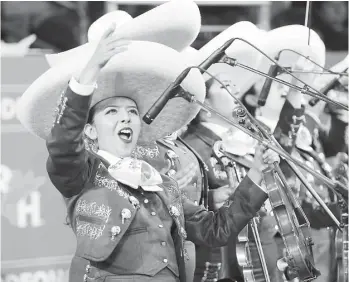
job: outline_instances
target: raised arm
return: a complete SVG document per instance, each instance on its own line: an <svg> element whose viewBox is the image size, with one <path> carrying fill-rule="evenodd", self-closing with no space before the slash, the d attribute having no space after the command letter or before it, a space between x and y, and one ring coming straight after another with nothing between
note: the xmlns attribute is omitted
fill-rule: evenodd
<svg viewBox="0 0 349 282"><path fill-rule="evenodd" d="M252 219L259 210L267 198L266 192L258 185L261 181L263 169L274 162L279 160L278 156L273 152L258 146L255 154L254 165L246 176L241 182L234 193L228 198L221 208L214 212L205 210L204 208L194 205L190 202L185 200L183 204L186 224L186 230L188 235L187 239L199 245L205 245L211 247L217 247L226 245L229 238L237 236L250 219Z"/></svg>
<svg viewBox="0 0 349 282"><path fill-rule="evenodd" d="M301 124L305 122L305 118L304 95L300 91L293 89L289 89L286 99L281 111L278 122L274 131L274 135L284 149L290 154L295 146L297 135L299 131ZM306 72L311 72L314 68L314 65L303 58L300 58L294 65L293 69L298 70L304 71L306 73L296 74L296 78L297 77L308 84L313 85L314 81L315 75L311 73ZM293 78L290 83L303 88L303 84L294 78Z"/></svg>
<svg viewBox="0 0 349 282"><path fill-rule="evenodd" d="M47 162L47 171L52 182L62 195L68 198L80 193L89 177L95 160L85 149L83 137L84 128L86 124L90 107L92 96L96 83L100 71L113 55L126 50L125 42L116 39L111 36L116 26L113 25L104 33L94 53L80 74L78 78L72 78L68 87L61 97L61 102L58 108L58 113L46 143L49 154Z"/></svg>
<svg viewBox="0 0 349 282"><path fill-rule="evenodd" d="M49 154L46 166L50 179L57 189L67 198L79 194L88 178L90 168L89 159L89 155L84 146L83 135L83 130L86 123L89 107L91 100L91 95L85 96L79 95L72 90L73 87L69 86L65 92L63 98L63 102L59 107L59 111L46 143Z"/></svg>
<svg viewBox="0 0 349 282"><path fill-rule="evenodd" d="M267 198L267 194L259 188L246 176L235 192L226 202L221 208L214 212L205 210L203 207L194 205L190 201L184 200L183 206L184 208L185 224L188 237L186 238L198 245L205 245L211 247L218 247L226 245L229 238L236 237L243 228L247 224L249 220L253 218L264 202Z"/></svg>

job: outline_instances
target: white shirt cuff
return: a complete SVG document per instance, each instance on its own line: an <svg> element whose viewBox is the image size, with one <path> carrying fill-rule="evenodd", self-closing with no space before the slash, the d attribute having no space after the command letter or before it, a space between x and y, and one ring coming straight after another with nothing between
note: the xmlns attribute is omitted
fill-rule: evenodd
<svg viewBox="0 0 349 282"><path fill-rule="evenodd" d="M93 85L83 85L78 82L74 77L72 77L69 83L69 86L73 92L79 95L86 96L88 96L92 94L97 86L95 82Z"/></svg>

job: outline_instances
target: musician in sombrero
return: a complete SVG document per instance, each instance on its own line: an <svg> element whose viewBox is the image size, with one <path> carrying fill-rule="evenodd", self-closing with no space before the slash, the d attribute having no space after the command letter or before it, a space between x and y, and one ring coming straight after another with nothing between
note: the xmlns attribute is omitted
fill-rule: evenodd
<svg viewBox="0 0 349 282"><path fill-rule="evenodd" d="M188 129L183 135L183 140L197 151L200 156L207 166L208 184L209 188L208 195L208 208L213 211L219 209L227 199L233 194L235 186L231 187L224 169L218 162L213 153L213 147L216 141L221 140L221 134L224 134L231 127L225 121L215 115L203 110L201 110L194 120L189 124ZM232 238L227 248L210 248L206 246L197 246L196 264L195 277L194 281L214 281L219 278L228 278L239 281L243 280L236 257L235 238ZM240 22L233 25L210 41L199 50L188 49L183 55L191 61L193 65L198 65L228 40L235 37L241 37L261 47L263 32L251 23L247 22ZM213 75L221 81L231 93L239 98L240 94L250 88L254 79L253 73L236 68L223 64L214 64L208 69L209 73ZM228 118L232 118L232 114L236 104L234 100L223 87L223 86L208 74L204 74L205 83L207 91L206 93L205 102L221 114ZM242 59L244 63L252 67L256 68L260 59L259 54L246 44L237 41L225 52L234 58ZM252 138L246 138L238 143L233 143L233 148L237 151L242 151L256 144ZM234 131L238 140L241 136L245 137L243 133L238 130Z"/></svg>
<svg viewBox="0 0 349 282"><path fill-rule="evenodd" d="M199 10L196 4L192 2L178 2L169 2L151 10L134 19L130 15L123 11L119 10L107 13L92 24L88 30L88 37L89 41L96 41L101 35L106 26L114 22L117 27L114 33L120 37L124 37L132 39L152 40L163 43L179 51L191 44L199 32L200 28L200 15ZM169 176L174 176L183 195L197 205L203 199L202 190L202 185L205 180L205 174L202 165L193 154L191 149L189 149L180 142L175 140L176 144L175 146L172 141L177 132L168 135L163 138L163 142L151 142L148 144L139 145L132 151L132 156L147 161L156 169L160 172ZM185 257L186 281L192 281L195 267L195 247L193 243L189 241L184 241ZM63 61L68 61L76 56L81 56L82 52L75 49L65 52L46 56L48 62L51 67L59 64ZM94 152L98 152L98 147L95 142L85 135L85 148ZM167 20L171 15L177 13L181 13L181 17L172 19L171 21ZM163 161L172 162L177 162L173 167L167 167L167 163L163 165ZM173 150L168 158L164 156L169 148ZM186 167L185 171L181 170L181 166ZM178 158L173 156L178 154ZM164 22L160 25L159 26L159 22ZM190 170L190 174L186 173Z"/></svg>
<svg viewBox="0 0 349 282"><path fill-rule="evenodd" d="M255 165L241 183L233 196L228 199L220 210L213 213L182 198L176 182L158 172L147 163L130 157L137 143L157 140L177 130L193 118L199 109L181 99L175 99L169 102L153 124L147 126L141 122L141 117L174 79L188 66L177 51L159 43L116 40L111 26L102 36L91 56L85 65L73 60L52 68L36 80L23 95L18 105L18 117L26 128L45 140L49 154L47 170L52 182L66 200L68 214L72 228L77 238L77 249L70 268L71 281L122 281L129 279L136 281L185 281L185 272L183 243L186 238L198 245L222 246L239 232L261 207L267 196L259 184L262 178L261 171L278 159L277 155L260 147L254 159ZM201 74L192 71L183 82L181 86L203 102L205 89ZM93 141L98 149L96 153L85 149L84 134ZM58 112L54 111L58 99Z"/></svg>
<svg viewBox="0 0 349 282"><path fill-rule="evenodd" d="M216 199L222 202L234 191L234 185L229 180L229 176L216 154L214 148L217 143L222 143L236 165L240 174L244 175L245 171L250 167L253 159L255 140L231 126L219 117L202 110L196 118L190 125L188 130L182 138L197 150L209 168L209 196L212 210L220 206L211 199ZM291 38L285 32L281 37L279 31L274 31L267 34L258 30L250 24L242 22L234 25L211 41L200 50L196 54L201 62L214 51L225 43L229 38L241 37L255 45L274 58L281 49L293 48L297 51L302 51L304 35L308 35L309 30L301 26L287 27L287 29L294 29L297 39ZM259 76L239 68L217 63L207 70L216 76L236 98L241 99L249 88L259 80ZM207 91L206 102L226 118L239 121L236 110L240 107L219 82L207 75L206 80ZM276 266L278 256L274 238L277 233L275 219L263 210L260 214L259 230L269 274L272 282L274 273L279 272ZM280 116L280 121L276 131L287 135L291 127L297 128L301 121L302 113L298 101L293 92L284 91L283 96L278 93L273 93L273 97L276 102L272 110L278 110L292 108L288 113ZM216 263L223 262L223 267L220 276L240 280L244 279L250 281L247 274L250 270L248 266L245 277L239 277L239 270L236 266L235 244L232 240L228 250L222 250L224 258L220 257L218 250L206 250L205 256L200 253L201 263L197 265L197 277L203 272L205 260ZM241 63L267 73L270 63L265 62L258 52L247 44L238 46L235 41L227 50L226 54ZM249 246L251 251L254 276L254 281L262 281L266 279L262 271L253 238L251 234ZM323 63L322 58L323 44L319 37L312 30L311 51L306 54L319 63ZM274 130L279 120L279 115L274 115L267 124ZM281 64L288 62L289 66L294 65L295 60L285 61L282 55ZM224 257L224 251L230 255ZM246 245L242 243L244 252ZM203 252L204 247L198 249ZM244 32L239 35L239 30ZM267 42L264 46L261 42ZM275 95L281 99L274 98ZM259 117L263 121L267 120Z"/></svg>
<svg viewBox="0 0 349 282"><path fill-rule="evenodd" d="M320 119L325 104L322 100L313 108L307 103L313 98L293 89L288 90L287 99L282 93L283 86L275 83L271 88L266 106L257 113L259 119L270 127L274 131L274 135L285 150L289 152L295 158L303 162L313 169L330 178L333 177L337 168L326 163L323 142L319 133L322 127ZM328 227L333 226L333 222L297 178L293 171L281 161L281 167L288 181L304 211L309 221L311 229L311 235L314 243L313 252L315 265L322 274L315 281L332 281L331 269L334 264L334 256L331 250L332 230ZM316 67L314 63L289 52L281 56L281 64L286 66L296 62L292 67L294 75L320 91L329 78L311 73L323 71L320 67ZM313 42L309 45L314 49L309 56L309 46L289 42L288 49L298 44L300 53L307 56L323 68L325 61L325 45L316 33L310 35ZM333 194L324 184L307 172L302 171L311 185L334 214L339 218L339 206ZM285 42L285 38L280 41L280 37L288 37L292 38L296 32L291 32L292 26L277 28L269 41L274 47L281 42ZM284 255L285 249L277 230L275 230L275 242L278 246L278 258ZM273 272L273 281L285 281L280 272ZM304 84L292 78L289 82L302 88ZM282 110L275 116L277 106L284 103ZM332 70L339 71L340 65L345 66L344 60ZM276 224L271 221L268 226L272 230ZM288 121L293 119L298 122L293 124ZM327 140L331 141L335 139L332 135ZM287 79L287 75L282 75L282 79ZM296 118L293 118L293 113L297 113ZM298 70L305 73L298 74ZM286 129L282 132L280 128Z"/></svg>

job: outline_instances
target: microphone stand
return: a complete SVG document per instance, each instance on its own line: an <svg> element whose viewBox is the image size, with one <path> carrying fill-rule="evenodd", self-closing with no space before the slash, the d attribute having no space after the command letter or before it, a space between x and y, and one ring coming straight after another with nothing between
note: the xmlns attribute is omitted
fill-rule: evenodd
<svg viewBox="0 0 349 282"><path fill-rule="evenodd" d="M291 163L295 164L314 176L320 180L337 194L342 199L342 195L346 195L348 191L344 185L338 181L334 182L326 177L308 167L308 166L297 160L293 158L287 153L279 147L274 145L269 141L267 141L263 138L252 133L249 130L238 124L233 122L209 106L197 100L195 96L186 91L180 86L180 90L176 96L177 97L181 97L191 103L195 103L200 106L207 111L215 114L226 121L231 125L239 129L248 135L257 140L266 147L274 151L280 155L284 159ZM305 185L305 186L319 204L326 212L335 224L340 231L342 231L341 224L329 209L313 188L309 185ZM297 176L302 174L297 170ZM301 180L305 180L305 178L301 176Z"/></svg>
<svg viewBox="0 0 349 282"><path fill-rule="evenodd" d="M285 85L290 87L303 93L322 100L326 102L334 105L349 111L349 107L347 106L327 98L327 96L320 92L316 89L302 81L285 68L283 67L276 61L271 58L264 52L246 40L242 38L237 37L228 40L219 48L210 55L204 62L200 64L199 68L204 69L200 71L202 72L206 71L212 64L217 63L225 63L233 67L238 66L267 78ZM281 68L284 72L288 74L294 78L298 81L304 84L303 88L294 85L283 80L271 77L264 73L252 68L237 62L237 59L231 58L226 55L225 52L231 45L235 40L239 40L244 42L252 47L269 59L273 63ZM309 89L316 91L314 92L310 91Z"/></svg>
<svg viewBox="0 0 349 282"><path fill-rule="evenodd" d="M321 95L317 93L313 92L309 90L309 86L305 85L304 86L303 88L300 87L278 78L272 77L265 73L245 65L237 62L237 60L224 55L220 61L217 63L225 63L233 67L237 66L270 79L277 82L287 86L303 93L322 100L330 104L337 106L346 110L349 111L349 107L338 102L332 100L328 98L328 97L321 93ZM284 70L285 73L289 73L288 71Z"/></svg>

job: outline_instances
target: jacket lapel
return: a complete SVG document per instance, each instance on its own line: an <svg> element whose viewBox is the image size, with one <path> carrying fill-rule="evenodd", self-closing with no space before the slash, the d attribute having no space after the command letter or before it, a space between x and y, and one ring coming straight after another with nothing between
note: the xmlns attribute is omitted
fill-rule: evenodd
<svg viewBox="0 0 349 282"><path fill-rule="evenodd" d="M182 202L182 197L179 189L177 185L176 185L171 181L166 181L166 185L162 184L161 187L162 189L163 187L163 191L156 192L167 208L168 211L170 215L173 219L176 225L178 232L178 234L184 242L187 236L186 233L184 226L184 216Z"/></svg>

